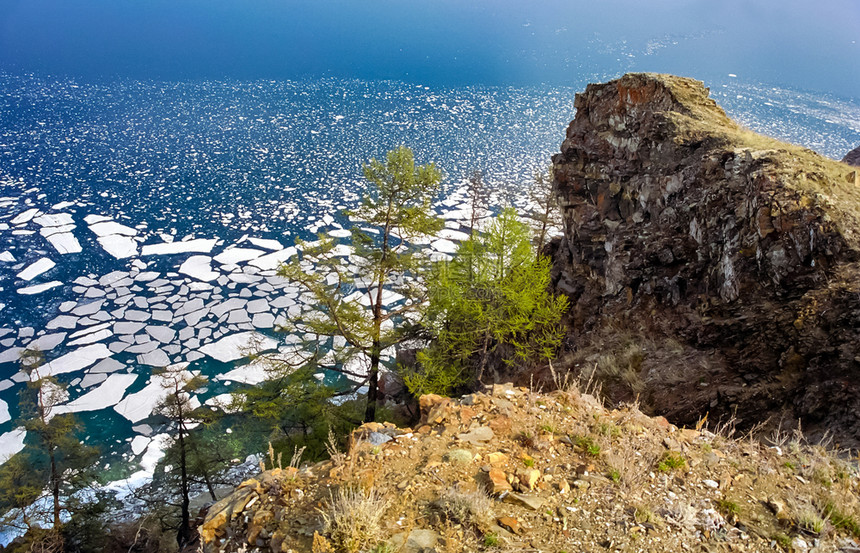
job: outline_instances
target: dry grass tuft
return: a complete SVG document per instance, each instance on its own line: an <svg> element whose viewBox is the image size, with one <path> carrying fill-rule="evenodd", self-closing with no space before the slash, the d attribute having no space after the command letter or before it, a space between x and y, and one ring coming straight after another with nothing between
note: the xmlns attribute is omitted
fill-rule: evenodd
<svg viewBox="0 0 860 553"><path fill-rule="evenodd" d="M378 543L382 538L382 529L381 522L388 505L388 500L373 489L365 491L355 487L342 487L336 493L331 495L326 510L320 510L325 524L325 531L329 534L331 542L337 552L355 553L368 549Z"/></svg>
<svg viewBox="0 0 860 553"><path fill-rule="evenodd" d="M483 532L490 527L494 521L493 502L482 490L470 491L463 491L453 488L449 488L443 492L440 498L435 502L435 506L440 509L447 519L465 526L473 526Z"/></svg>

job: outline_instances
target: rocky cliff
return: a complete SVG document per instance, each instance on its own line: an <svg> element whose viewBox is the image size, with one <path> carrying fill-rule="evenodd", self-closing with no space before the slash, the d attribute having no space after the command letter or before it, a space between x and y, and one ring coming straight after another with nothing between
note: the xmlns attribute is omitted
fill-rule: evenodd
<svg viewBox="0 0 860 553"><path fill-rule="evenodd" d="M730 120L699 81L658 74L628 74L616 81L591 85L575 98L576 116L569 126L560 153L553 157L554 186L563 211L565 235L556 252L557 286L572 297L574 308L571 341L580 370L597 373L610 393L620 397L639 395L643 405L679 422L689 422L710 410L712 420L733 414L748 426L763 420L803 421L804 429L819 435L830 429L844 446L860 444L860 178L856 168L823 158L810 151L752 133Z"/></svg>

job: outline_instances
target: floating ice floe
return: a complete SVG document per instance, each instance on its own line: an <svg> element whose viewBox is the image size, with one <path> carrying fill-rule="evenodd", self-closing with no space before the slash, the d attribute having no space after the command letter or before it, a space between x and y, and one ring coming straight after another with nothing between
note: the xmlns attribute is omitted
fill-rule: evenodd
<svg viewBox="0 0 860 553"><path fill-rule="evenodd" d="M270 239L248 238L248 240L254 245L265 249L277 251L283 249L283 245L279 241Z"/></svg>
<svg viewBox="0 0 860 553"><path fill-rule="evenodd" d="M199 351L221 362L228 362L235 361L253 354L270 350L276 347L279 342L265 335L252 331L248 331L229 335L217 341L205 345L199 348Z"/></svg>
<svg viewBox="0 0 860 553"><path fill-rule="evenodd" d="M281 264L297 253L296 247L289 247L282 250L262 256L250 261L248 264L263 270L272 270L277 268Z"/></svg>
<svg viewBox="0 0 860 553"><path fill-rule="evenodd" d="M16 277L25 281L29 281L53 268L57 264L49 258L40 258L17 274Z"/></svg>
<svg viewBox="0 0 860 553"><path fill-rule="evenodd" d="M38 294L51 289L62 285L63 283L59 281L53 281L41 284L23 288L18 289L17 293L25 295L31 295Z"/></svg>
<svg viewBox="0 0 860 553"><path fill-rule="evenodd" d="M265 252L259 249L234 247L235 248L229 248L214 257L215 261L221 264L228 265L252 260L262 256Z"/></svg>
<svg viewBox="0 0 860 553"><path fill-rule="evenodd" d="M166 255L182 253L209 253L217 242L217 239L193 239L188 241L145 245L143 246L141 255L145 256L150 255Z"/></svg>
<svg viewBox="0 0 860 553"><path fill-rule="evenodd" d="M22 427L18 427L18 428L0 435L0 464L4 463L24 448L24 442L26 435L26 430Z"/></svg>
<svg viewBox="0 0 860 553"><path fill-rule="evenodd" d="M111 353L109 349L103 344L91 344L68 353L44 365L39 371L41 376L48 376L78 371L89 366L102 359L110 357Z"/></svg>
<svg viewBox="0 0 860 553"><path fill-rule="evenodd" d="M34 216L39 213L39 209L31 208L19 214L9 222L14 225L24 224L28 222L33 219Z"/></svg>
<svg viewBox="0 0 860 553"><path fill-rule="evenodd" d="M13 263L17 260L16 259L12 253L10 251L6 250L7 251L0 252L0 261L9 263Z"/></svg>
<svg viewBox="0 0 860 553"><path fill-rule="evenodd" d="M137 374L116 373L108 376L101 385L72 401L62 405L55 406L53 410L54 414L70 413L99 410L108 408L120 402L125 392L134 382L137 378Z"/></svg>
<svg viewBox="0 0 860 553"><path fill-rule="evenodd" d="M0 399L0 425L12 419L9 412L8 406L6 402Z"/></svg>
<svg viewBox="0 0 860 553"><path fill-rule="evenodd" d="M96 239L107 253L118 259L122 259L132 257L138 255L137 242L133 239L123 235L113 234L114 235L100 236Z"/></svg>
<svg viewBox="0 0 860 553"><path fill-rule="evenodd" d="M168 396L171 379L171 375L153 375L147 385L139 391L128 395L114 406L115 411L132 422L136 423L150 416L161 401ZM194 375L189 371L182 369L180 373L182 378L191 379ZM194 396L191 401L194 409L201 404Z"/></svg>
<svg viewBox="0 0 860 553"><path fill-rule="evenodd" d="M197 255L190 257L182 263L178 270L179 273L185 274L201 281L208 282L217 279L221 274L212 270L211 265L212 258L208 256Z"/></svg>

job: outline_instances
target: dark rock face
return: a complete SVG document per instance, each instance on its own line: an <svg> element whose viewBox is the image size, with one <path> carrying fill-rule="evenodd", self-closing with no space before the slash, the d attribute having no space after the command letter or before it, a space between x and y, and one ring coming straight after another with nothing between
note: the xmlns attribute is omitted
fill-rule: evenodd
<svg viewBox="0 0 860 553"><path fill-rule="evenodd" d="M627 369L644 406L688 423L710 410L712 420L733 414L748 425L768 417L803 420L803 429L814 434L832 428L843 445L860 443L860 223L860 185L856 171L806 150L753 134L733 123L708 95L707 89L698 81L662 75L629 74L613 82L588 86L576 99L577 114L553 163L555 188L563 211L566 233L555 254L557 287L572 297L572 343L579 352L596 352L582 361L594 361L610 332L622 331L643 343L644 362ZM624 386L609 386L609 390L624 398Z"/></svg>
<svg viewBox="0 0 860 553"><path fill-rule="evenodd" d="M860 145L858 147L849 152L842 160L842 162L851 165L856 166L860 166Z"/></svg>

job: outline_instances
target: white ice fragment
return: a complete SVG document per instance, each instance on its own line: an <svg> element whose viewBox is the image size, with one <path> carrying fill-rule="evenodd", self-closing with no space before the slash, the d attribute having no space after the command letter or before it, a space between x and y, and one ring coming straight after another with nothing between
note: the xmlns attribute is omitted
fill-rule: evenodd
<svg viewBox="0 0 860 553"><path fill-rule="evenodd" d="M26 431L23 426L0 435L0 464L4 463L24 448L24 440L26 436Z"/></svg>
<svg viewBox="0 0 860 553"><path fill-rule="evenodd" d="M249 241L254 245L265 249L277 251L283 249L283 245L277 240L254 238L248 238Z"/></svg>
<svg viewBox="0 0 860 553"><path fill-rule="evenodd" d="M51 281L51 282L18 289L17 291L19 294L30 295L38 294L56 287L62 285L63 283L59 281Z"/></svg>
<svg viewBox="0 0 860 553"><path fill-rule="evenodd" d="M432 248L442 253L451 254L456 253L457 249L458 249L456 244L450 240L444 238L432 242L431 245Z"/></svg>
<svg viewBox="0 0 860 553"><path fill-rule="evenodd" d="M193 252L204 253L210 252L217 242L217 239L195 239L187 241L146 245L142 247L142 256L153 255L164 255Z"/></svg>
<svg viewBox="0 0 860 553"><path fill-rule="evenodd" d="M117 404L122 398L126 391L134 382L137 378L137 374L120 373L110 374L101 385L76 399L68 403L54 407L53 414L71 413L104 409Z"/></svg>
<svg viewBox="0 0 860 553"><path fill-rule="evenodd" d="M256 332L250 331L246 331L226 336L217 341L205 345L199 348L199 351L221 362L231 362L253 354L273 349L277 346L278 342L272 338Z"/></svg>
<svg viewBox="0 0 860 553"><path fill-rule="evenodd" d="M46 334L39 337L31 342L28 347L36 349L43 352L51 350L60 344L65 340L66 336L65 332Z"/></svg>
<svg viewBox="0 0 860 553"><path fill-rule="evenodd" d="M90 344L103 340L112 336L114 334L109 330L105 329L101 329L69 342L67 346L74 346Z"/></svg>
<svg viewBox="0 0 860 553"><path fill-rule="evenodd" d="M74 221L71 215L67 213L56 213L52 214L46 214L35 218L33 221L43 227L55 227L73 225Z"/></svg>
<svg viewBox="0 0 860 553"><path fill-rule="evenodd" d="M33 208L25 211L19 214L9 222L15 225L26 223L30 221L40 210Z"/></svg>
<svg viewBox="0 0 860 553"><path fill-rule="evenodd" d="M157 367L165 367L171 364L171 360L165 351L161 349L155 349L151 351L137 355L137 361L139 364Z"/></svg>
<svg viewBox="0 0 860 553"><path fill-rule="evenodd" d="M248 265L254 266L262 270L269 270L276 269L280 264L284 262L292 256L296 254L297 251L295 247L289 247L282 250L271 253L250 261Z"/></svg>
<svg viewBox="0 0 860 553"><path fill-rule="evenodd" d="M53 268L56 264L55 262L48 258L43 257L31 264L16 275L20 279L27 281L29 281Z"/></svg>
<svg viewBox="0 0 860 553"><path fill-rule="evenodd" d="M92 367L88 372L91 373L108 373L115 372L126 367L124 364L110 357L109 358L104 359Z"/></svg>
<svg viewBox="0 0 860 553"><path fill-rule="evenodd" d="M225 250L221 253L214 257L214 260L219 263L224 265L235 264L255 259L263 255L263 251L258 249L234 247Z"/></svg>
<svg viewBox="0 0 860 553"><path fill-rule="evenodd" d="M153 375L150 381L144 388L137 392L128 395L114 406L114 410L132 422L135 423L148 417L168 393L168 386L170 382L170 376L162 375ZM182 370L180 374L182 378L190 379L194 376L190 371Z"/></svg>
<svg viewBox="0 0 860 553"><path fill-rule="evenodd" d="M137 230L115 222L113 221L105 221L96 223L90 225L90 230L100 237L111 235L135 236L139 233Z"/></svg>
<svg viewBox="0 0 860 553"><path fill-rule="evenodd" d="M0 399L0 425L11 420L11 416L9 412L8 406L6 402Z"/></svg>
<svg viewBox="0 0 860 553"><path fill-rule="evenodd" d="M49 243L56 249L58 253L63 254L78 253L82 251L82 247L72 232L59 232L45 236Z"/></svg>
<svg viewBox="0 0 860 553"><path fill-rule="evenodd" d="M164 326L146 326L146 332L156 340L163 343L168 343L172 342L176 335L176 332L171 328Z"/></svg>
<svg viewBox="0 0 860 553"><path fill-rule="evenodd" d="M83 369L104 358L110 357L111 353L104 344L99 343L85 346L64 355L44 365L39 372L42 377L47 376L73 372Z"/></svg>
<svg viewBox="0 0 860 553"><path fill-rule="evenodd" d="M74 329L77 325L79 318L74 316L68 315L59 315L47 323L46 326L47 329L51 330L59 328Z"/></svg>
<svg viewBox="0 0 860 553"><path fill-rule="evenodd" d="M0 261L4 262L13 263L17 260L16 259L12 253L10 251L6 250L7 251L0 252Z"/></svg>
<svg viewBox="0 0 860 553"><path fill-rule="evenodd" d="M211 265L212 258L208 256L197 255L189 257L186 261L182 263L178 270L179 273L185 274L201 281L208 282L218 278L219 273L212 270Z"/></svg>
<svg viewBox="0 0 860 553"><path fill-rule="evenodd" d="M112 234L105 236L100 236L96 239L102 246L107 253L118 259L122 259L132 257L138 255L137 246L137 242L131 238L117 234Z"/></svg>
<svg viewBox="0 0 860 553"><path fill-rule="evenodd" d="M131 448L133 455L137 456L143 452L147 447L152 440L151 438L142 435L138 435L133 438L131 444Z"/></svg>

